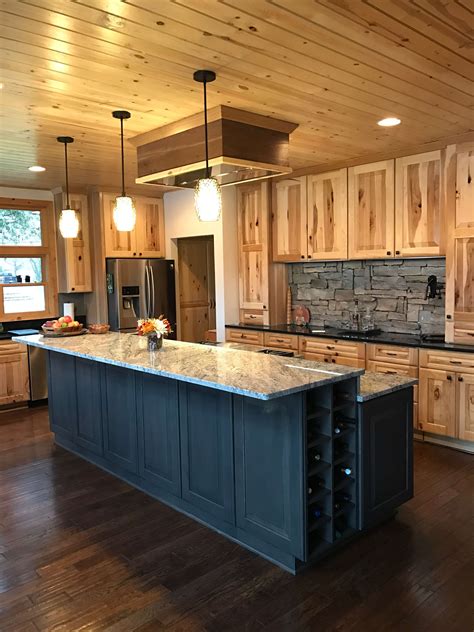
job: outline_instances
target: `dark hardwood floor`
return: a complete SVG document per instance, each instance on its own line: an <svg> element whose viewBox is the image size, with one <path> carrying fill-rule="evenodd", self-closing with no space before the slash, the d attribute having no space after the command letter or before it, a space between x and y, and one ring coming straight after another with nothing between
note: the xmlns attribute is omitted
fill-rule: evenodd
<svg viewBox="0 0 474 632"><path fill-rule="evenodd" d="M76 631L157 632L163 630L220 632L224 630L249 631L362 631L471 632L473 628L473 514L474 456L422 443L415 445L416 497L400 509L397 517L296 578L53 444L45 408L0 414L0 632Z"/></svg>

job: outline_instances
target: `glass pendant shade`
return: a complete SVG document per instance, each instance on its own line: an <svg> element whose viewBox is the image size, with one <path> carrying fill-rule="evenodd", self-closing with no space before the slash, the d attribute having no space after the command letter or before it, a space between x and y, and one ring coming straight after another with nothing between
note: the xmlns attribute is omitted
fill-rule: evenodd
<svg viewBox="0 0 474 632"><path fill-rule="evenodd" d="M59 226L60 232L63 238L77 238L79 231L79 220L76 213L74 209L69 208L61 211L60 216L59 222Z"/></svg>
<svg viewBox="0 0 474 632"><path fill-rule="evenodd" d="M113 211L113 219L116 229L121 232L126 232L131 231L135 228L136 220L136 211L132 197L126 196L118 196L115 201L115 205Z"/></svg>
<svg viewBox="0 0 474 632"><path fill-rule="evenodd" d="M198 180L195 190L195 208L200 221L213 222L219 220L222 208L222 200L220 186L216 179L212 177Z"/></svg>

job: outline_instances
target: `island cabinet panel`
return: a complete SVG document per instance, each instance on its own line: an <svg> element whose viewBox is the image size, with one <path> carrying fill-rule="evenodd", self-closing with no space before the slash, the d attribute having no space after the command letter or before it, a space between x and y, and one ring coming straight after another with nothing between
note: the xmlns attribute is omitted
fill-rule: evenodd
<svg viewBox="0 0 474 632"><path fill-rule="evenodd" d="M350 168L348 171L349 259L364 259L394 257L394 160L389 160Z"/></svg>
<svg viewBox="0 0 474 632"><path fill-rule="evenodd" d="M77 414L76 442L83 447L99 455L103 455L103 442L101 401L102 403L100 372L100 365L96 362L80 358L76 358L75 368L76 372Z"/></svg>
<svg viewBox="0 0 474 632"><path fill-rule="evenodd" d="M274 183L272 200L273 204L272 218L273 222L273 261L296 262L306 259L308 254L307 241L307 198L306 177L287 179Z"/></svg>
<svg viewBox="0 0 474 632"><path fill-rule="evenodd" d="M76 371L75 368L75 357L60 353L48 352L48 404L51 430L66 439L72 440L76 437L77 419Z"/></svg>
<svg viewBox="0 0 474 632"><path fill-rule="evenodd" d="M347 223L348 219L347 210L347 168L336 171L308 176L308 259L328 260L333 259L347 259L348 248Z"/></svg>
<svg viewBox="0 0 474 632"><path fill-rule="evenodd" d="M107 459L129 472L136 473L138 469L137 454L137 424L135 382L136 372L111 365L106 365L103 371L103 400L104 438L104 454Z"/></svg>
<svg viewBox="0 0 474 632"><path fill-rule="evenodd" d="M235 516L234 505L233 429L232 397L230 393L180 382L179 389L180 427L181 433L182 498L195 507L224 522L233 524Z"/></svg>
<svg viewBox="0 0 474 632"><path fill-rule="evenodd" d="M304 469L303 454L303 432L302 428L303 402L301 393L272 401L263 401L236 396L234 401L235 427L236 523L238 527L283 551L290 553L301 560L305 559L304 503L305 493L303 478Z"/></svg>
<svg viewBox="0 0 474 632"><path fill-rule="evenodd" d="M379 522L403 503L413 497L413 436L412 405L413 397L411 387L400 391L359 404L358 435L359 487L359 529L365 529Z"/></svg>
<svg viewBox="0 0 474 632"><path fill-rule="evenodd" d="M395 254L402 257L421 256L438 256L444 254L444 231L442 207L441 156L441 150L396 159L396 224Z"/></svg>
<svg viewBox="0 0 474 632"><path fill-rule="evenodd" d="M180 451L179 432L178 386L176 381L146 374L142 374L137 380L138 445L139 457L139 472L142 477L157 486L177 496L181 495Z"/></svg>

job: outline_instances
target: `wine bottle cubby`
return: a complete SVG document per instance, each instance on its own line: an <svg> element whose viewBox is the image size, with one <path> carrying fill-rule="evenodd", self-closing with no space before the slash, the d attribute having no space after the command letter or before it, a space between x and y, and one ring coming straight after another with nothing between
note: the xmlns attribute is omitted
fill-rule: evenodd
<svg viewBox="0 0 474 632"><path fill-rule="evenodd" d="M357 385L356 380L349 380L342 383L328 386L308 392L306 396L306 457L307 507L306 515L308 555L312 558L322 555L337 543L353 534L357 527L357 435L356 431L357 417L357 407L356 403Z"/></svg>

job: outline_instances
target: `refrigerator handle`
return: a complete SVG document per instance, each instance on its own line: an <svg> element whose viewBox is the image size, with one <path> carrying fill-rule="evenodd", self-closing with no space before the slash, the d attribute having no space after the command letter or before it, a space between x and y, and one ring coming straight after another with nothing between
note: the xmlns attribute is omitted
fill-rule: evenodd
<svg viewBox="0 0 474 632"><path fill-rule="evenodd" d="M149 273L148 262L145 262L145 313L144 317L149 319L150 315L150 292Z"/></svg>
<svg viewBox="0 0 474 632"><path fill-rule="evenodd" d="M153 268L149 265L149 269L151 280L151 317L155 318L158 315L154 314L155 308L155 288L154 277Z"/></svg>

